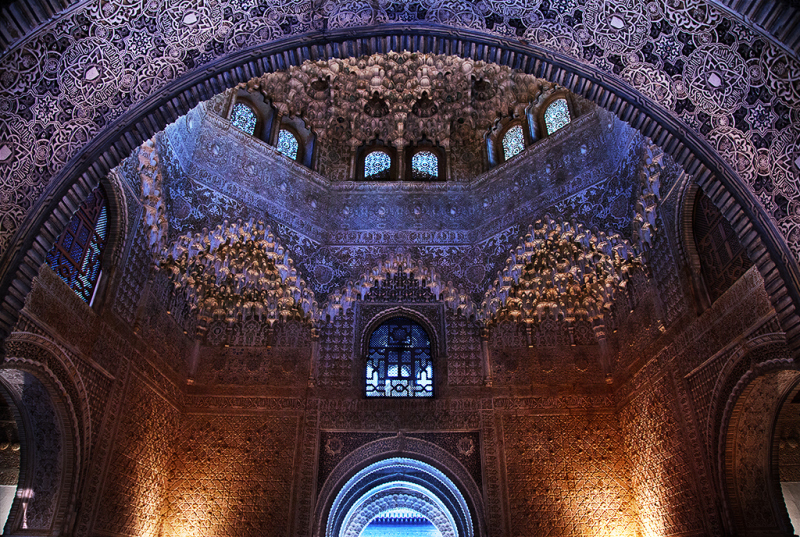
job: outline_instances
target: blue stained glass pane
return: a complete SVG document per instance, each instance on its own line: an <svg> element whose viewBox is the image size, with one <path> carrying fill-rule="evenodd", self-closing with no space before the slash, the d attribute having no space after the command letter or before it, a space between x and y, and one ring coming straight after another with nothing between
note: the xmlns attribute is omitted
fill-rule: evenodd
<svg viewBox="0 0 800 537"><path fill-rule="evenodd" d="M568 124L570 121L570 116L568 106L566 100L562 99L558 99L549 106L545 112L544 117L548 134L551 134Z"/></svg>
<svg viewBox="0 0 800 537"><path fill-rule="evenodd" d="M252 135L254 134L257 119L254 111L248 106L241 103L234 104L234 107L230 119L231 123L236 127L246 133Z"/></svg>
<svg viewBox="0 0 800 537"><path fill-rule="evenodd" d="M277 147L279 152L294 160L296 160L298 152L298 144L297 140L293 134L286 130L281 130L279 133Z"/></svg>
<svg viewBox="0 0 800 537"><path fill-rule="evenodd" d="M107 210L106 206L103 206L95 227L95 231L103 242L107 237Z"/></svg>
<svg viewBox="0 0 800 537"><path fill-rule="evenodd" d="M389 155L382 151L373 151L366 156L364 163L364 175L365 179L371 179L375 180L382 179L388 179L390 167L391 167L391 159Z"/></svg>
<svg viewBox="0 0 800 537"><path fill-rule="evenodd" d="M522 127L520 125L516 125L508 129L502 140L504 155L504 159L507 160L523 151L524 147L524 139Z"/></svg>
<svg viewBox="0 0 800 537"><path fill-rule="evenodd" d="M419 151L413 155L411 163L412 171L412 176L414 180L428 180L438 178L438 159L436 155L429 151Z"/></svg>

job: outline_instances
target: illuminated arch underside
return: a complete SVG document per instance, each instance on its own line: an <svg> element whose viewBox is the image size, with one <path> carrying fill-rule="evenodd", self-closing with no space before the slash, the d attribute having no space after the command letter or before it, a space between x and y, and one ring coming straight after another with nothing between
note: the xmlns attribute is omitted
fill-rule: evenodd
<svg viewBox="0 0 800 537"><path fill-rule="evenodd" d="M428 464L418 460L402 457L392 457L371 464L354 475L339 491L332 505L326 524L326 537L358 537L363 529L380 514L398 508L406 508L416 512L431 522L444 537L473 537L474 532L472 519L465 499L454 483L440 471Z"/></svg>

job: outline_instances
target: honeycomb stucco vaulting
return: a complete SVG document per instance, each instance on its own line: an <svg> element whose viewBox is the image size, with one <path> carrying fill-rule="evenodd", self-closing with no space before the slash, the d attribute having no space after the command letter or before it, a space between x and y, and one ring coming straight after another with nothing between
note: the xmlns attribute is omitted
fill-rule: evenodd
<svg viewBox="0 0 800 537"><path fill-rule="evenodd" d="M521 118L549 102L547 98L560 91L558 85L506 66L449 55L404 52L323 61L307 61L299 66L266 74L239 86L252 93L261 92L281 115L301 116L318 138L316 169L329 180L352 180L351 162L356 148L379 141L399 149L424 141L440 146L448 152L446 179L452 181L467 181L484 170L485 135L496 125L500 113L516 118ZM584 99L573 98L574 116L579 116L591 106Z"/></svg>
<svg viewBox="0 0 800 537"><path fill-rule="evenodd" d="M375 266L398 253L436 269L443 289L459 289L477 303L528 225L546 212L567 220L575 219L591 228L619 233L636 244L640 252L655 230L651 208L654 188L669 189L680 173L678 167L664 168L663 154L635 131L606 111L589 107L565 129L534 144L518 157L468 182L416 183L368 183L331 181L279 155L267 144L234 128L213 111L225 105L212 100L197 107L157 137L159 169L154 173L163 179L163 203L169 223L167 243L223 225L224 219L263 220L269 223L322 306L328 296L372 271ZM121 178L135 186L141 180L137 171L144 152L150 160L150 141L118 168Z"/></svg>
<svg viewBox="0 0 800 537"><path fill-rule="evenodd" d="M800 248L800 223L796 214L798 193L798 111L800 107L800 65L783 48L710 4L695 0L674 5L667 1L610 3L599 0L520 3L516 1L442 4L428 0L419 3L385 2L376 6L362 2L324 2L317 6L303 2L189 1L176 4L140 0L131 2L86 2L44 25L5 54L0 63L0 189L0 250L4 251L53 178L93 139L113 133L114 121L183 75L191 75L213 62L247 48L290 36L391 23L419 23L476 31L554 51L580 61L650 98L652 108L665 107L688 129L703 136L747 184L782 232L795 254Z"/></svg>

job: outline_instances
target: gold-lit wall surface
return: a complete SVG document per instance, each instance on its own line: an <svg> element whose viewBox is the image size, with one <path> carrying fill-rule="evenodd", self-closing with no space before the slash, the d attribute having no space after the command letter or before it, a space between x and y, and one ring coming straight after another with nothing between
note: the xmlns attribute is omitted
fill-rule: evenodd
<svg viewBox="0 0 800 537"><path fill-rule="evenodd" d="M699 415L710 400L709 392L690 392L694 377L679 372L695 364L687 358L696 354L691 345L718 345L744 326L754 324L769 307L758 272L749 272L706 314L712 321L700 319L672 337L672 342L622 385L617 396L584 394L514 396L510 393L466 397L463 392L431 402L364 402L326 401L325 392L308 399L295 395L307 386L305 377L282 387L296 393L231 395L231 384L194 386L183 392L147 360L135 364L122 353L119 359L131 362L118 368L124 373L130 367L117 420L109 420L99 434L113 437L92 526L98 535L257 535L269 526L272 535L292 535L304 520L301 506L323 485L313 471L325 465L315 459L338 461L358 444L402 430L410 436L457 431L479 431L479 479L485 480L487 519L494 518L509 535L606 535L657 536L681 533L704 535L710 534L703 495L707 493L704 461L697 458L700 437L692 436L696 426L683 409ZM240 356L263 361L262 354L236 347L203 348L204 358ZM468 335L456 321L448 333L474 352L481 347L479 333ZM514 338L505 334L507 346L495 352L498 360L513 361ZM234 363L233 368L255 379L264 374L258 367ZM535 352L518 346L519 360L531 359ZM541 383L549 373L526 371Z"/></svg>
<svg viewBox="0 0 800 537"><path fill-rule="evenodd" d="M131 377L117 427L113 450L110 457L105 489L99 502L95 525L96 531L124 535L159 536L163 515L172 496L171 473L175 463L176 436L181 426L181 413L164 396L134 373Z"/></svg>
<svg viewBox="0 0 800 537"><path fill-rule="evenodd" d="M169 464L170 488L162 519L164 535L202 536L207 535L253 535L267 528L274 535L289 535L292 481L300 421L299 416L247 416L225 415L217 412L212 415L196 415L186 416L175 439L175 455Z"/></svg>
<svg viewBox="0 0 800 537"><path fill-rule="evenodd" d="M537 535L549 533L560 535L640 536L641 521L637 515L637 507L630 483L630 467L624 448L618 419L613 412L599 409L586 414L522 415L503 416L503 424L506 465L508 484L511 535Z"/></svg>

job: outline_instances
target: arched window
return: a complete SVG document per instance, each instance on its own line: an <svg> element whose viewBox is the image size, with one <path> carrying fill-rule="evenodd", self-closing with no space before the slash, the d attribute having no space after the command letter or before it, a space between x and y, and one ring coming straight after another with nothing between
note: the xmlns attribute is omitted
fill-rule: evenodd
<svg viewBox="0 0 800 537"><path fill-rule="evenodd" d="M434 379L431 340L424 328L410 319L403 317L395 317L378 326L371 334L367 353L366 374L366 397L432 397Z"/></svg>
<svg viewBox="0 0 800 537"><path fill-rule="evenodd" d="M417 181L422 181L435 180L439 178L439 160L436 154L427 150L423 150L414 153L411 159L411 168L412 180Z"/></svg>
<svg viewBox="0 0 800 537"><path fill-rule="evenodd" d="M364 160L364 180L385 180L390 178L390 173L392 162L392 160L389 154L381 150L376 150L367 154Z"/></svg>
<svg viewBox="0 0 800 537"><path fill-rule="evenodd" d="M244 132L250 135L254 135L257 122L257 115L248 105L241 103L236 103L231 113L230 120L233 125Z"/></svg>
<svg viewBox="0 0 800 537"><path fill-rule="evenodd" d="M278 151L291 159L296 160L297 158L299 146L297 139L291 132L285 129L281 129L278 136L277 147Z"/></svg>
<svg viewBox="0 0 800 537"><path fill-rule="evenodd" d="M107 239L108 220L106 198L102 189L99 185L88 197L73 216L69 224L61 234L47 256L47 261L52 269L85 301L91 305L95 289L101 270L101 259Z"/></svg>
<svg viewBox="0 0 800 537"><path fill-rule="evenodd" d="M521 125L517 124L509 128L504 135L502 141L504 160L508 160L523 151L525 146L523 130Z"/></svg>
<svg viewBox="0 0 800 537"><path fill-rule="evenodd" d="M553 101L546 109L544 115L544 120L546 127L548 136L571 122L569 109L567 101L562 98Z"/></svg>

